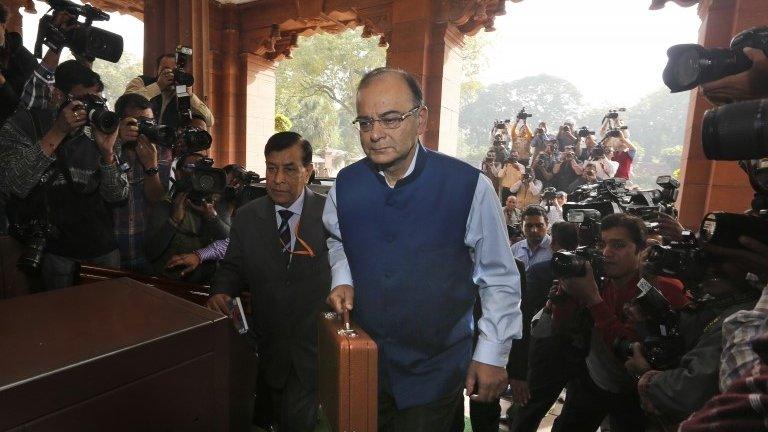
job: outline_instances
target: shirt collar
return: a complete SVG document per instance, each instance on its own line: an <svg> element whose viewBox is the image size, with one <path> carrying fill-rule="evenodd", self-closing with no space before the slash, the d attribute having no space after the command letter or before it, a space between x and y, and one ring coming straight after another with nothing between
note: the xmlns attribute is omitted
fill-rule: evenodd
<svg viewBox="0 0 768 432"><path fill-rule="evenodd" d="M542 240L536 248L537 251L543 248L547 248L551 247L551 239L550 235L545 235L544 239ZM527 240L524 240L523 246L522 247L528 250L530 250Z"/></svg>
<svg viewBox="0 0 768 432"><path fill-rule="evenodd" d="M304 188L300 196L291 206L287 208L276 204L274 205L276 213L282 210L287 210L291 211L294 215L301 215L305 198L306 192L306 188Z"/></svg>
<svg viewBox="0 0 768 432"><path fill-rule="evenodd" d="M411 174L412 174L415 168L418 155L420 148L423 145L419 142L417 142L416 146L417 146L415 151L414 156L408 168L403 176L399 181L407 177ZM384 172L380 169L379 174L384 177Z"/></svg>

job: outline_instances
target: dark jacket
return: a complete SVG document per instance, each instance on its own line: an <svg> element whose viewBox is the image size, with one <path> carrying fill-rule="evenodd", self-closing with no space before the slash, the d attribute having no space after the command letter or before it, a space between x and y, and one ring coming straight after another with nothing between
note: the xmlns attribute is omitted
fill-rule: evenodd
<svg viewBox="0 0 768 432"><path fill-rule="evenodd" d="M522 339L514 341L507 368L510 379L526 380L528 370L529 350L531 335L531 323L533 316L543 308L548 298L548 294L554 277L552 271L551 260L533 264L528 270L521 269L521 282L522 293L521 300L521 309L523 316L523 335ZM518 266L522 262L518 261Z"/></svg>
<svg viewBox="0 0 768 432"><path fill-rule="evenodd" d="M233 297L238 296L242 290L250 290L252 302L252 316L260 357L259 370L269 386L278 389L284 387L289 372L292 366L302 383L307 389L315 389L317 380L317 315L322 309L331 284L326 238L322 220L325 197L307 190L300 219L298 236L312 248L315 256L294 255L290 266L286 268L281 253L274 203L268 196L257 199L239 209L235 215L230 233L230 242L226 255L215 275L213 285L214 294L225 293Z"/></svg>
<svg viewBox="0 0 768 432"><path fill-rule="evenodd" d="M0 71L6 79L6 83L0 87L0 126L9 118L16 108L24 88L25 83L32 75L37 66L37 62L34 57L22 44L22 38L19 33L11 32L7 32L6 37L5 48L0 49Z"/></svg>

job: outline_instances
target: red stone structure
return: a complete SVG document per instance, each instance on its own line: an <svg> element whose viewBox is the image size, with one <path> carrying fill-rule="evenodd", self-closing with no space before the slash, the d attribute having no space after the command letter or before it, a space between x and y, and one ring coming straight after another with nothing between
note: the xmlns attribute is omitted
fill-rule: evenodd
<svg viewBox="0 0 768 432"><path fill-rule="evenodd" d="M145 22L144 73L154 74L154 59L161 54L173 51L178 43L193 47L193 72L196 77L195 91L211 108L217 121L213 129L215 148L212 156L221 165L234 162L244 163L251 169L263 172L263 145L273 132L275 109L275 69L277 62L289 58L299 36L323 32L339 32L349 28L363 27L363 37L377 37L381 46L387 46L387 65L406 69L421 79L430 113L429 128L423 140L427 146L450 154L455 153L457 141L462 40L482 29L492 32L495 17L514 10L514 5L501 0L137 0L89 0L93 5L110 12L118 11L136 16ZM747 208L752 194L745 176L733 162L706 161L701 146L700 127L703 114L709 106L700 93L693 91L686 129L680 206L682 222L694 228L705 213L712 210L741 211ZM702 23L699 39L704 46L726 46L733 35L746 28L768 22L768 3L764 0L672 0L687 7L697 3ZM32 0L5 0L7 5L35 9ZM12 19L10 27L20 29L21 21L17 13ZM667 0L651 0L651 7L659 10Z"/></svg>

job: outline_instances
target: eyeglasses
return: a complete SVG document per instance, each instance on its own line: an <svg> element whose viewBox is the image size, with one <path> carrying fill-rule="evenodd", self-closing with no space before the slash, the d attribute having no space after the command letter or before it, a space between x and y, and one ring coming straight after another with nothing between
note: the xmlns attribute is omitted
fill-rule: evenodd
<svg viewBox="0 0 768 432"><path fill-rule="evenodd" d="M380 122L385 129L397 129L405 119L415 114L420 109L424 106L420 105L403 114L389 114L381 119L365 118L357 118L352 123L362 132L369 132L373 130L374 124L376 122Z"/></svg>

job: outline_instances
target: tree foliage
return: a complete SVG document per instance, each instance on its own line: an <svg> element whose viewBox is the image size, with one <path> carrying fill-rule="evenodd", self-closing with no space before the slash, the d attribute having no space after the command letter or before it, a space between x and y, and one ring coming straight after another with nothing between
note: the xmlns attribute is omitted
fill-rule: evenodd
<svg viewBox="0 0 768 432"><path fill-rule="evenodd" d="M386 50L378 46L378 38L362 38L360 28L337 34L321 34L299 38L299 47L292 52L293 59L282 61L277 68L276 110L292 120L294 130L310 141L315 149L333 148L348 151L350 160L359 159L362 155L359 143L358 133L351 123L356 115L355 98L356 85L365 73L385 64Z"/></svg>
<svg viewBox="0 0 768 432"><path fill-rule="evenodd" d="M113 63L101 60L96 60L93 65L93 70L100 75L101 79L105 86L103 94L107 99L109 103L113 106L118 97L124 93L127 83L132 79L142 74L142 60L131 53L124 52L118 63Z"/></svg>

